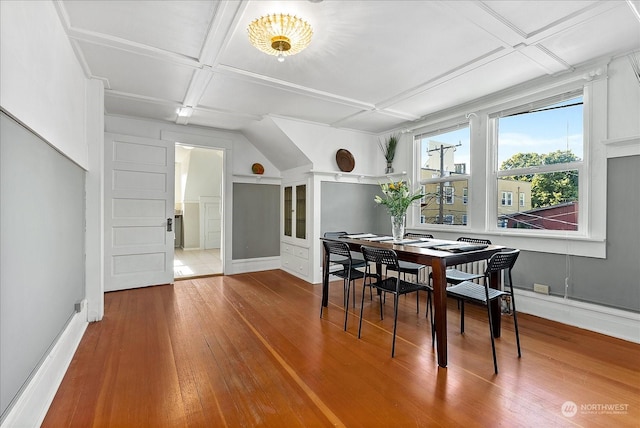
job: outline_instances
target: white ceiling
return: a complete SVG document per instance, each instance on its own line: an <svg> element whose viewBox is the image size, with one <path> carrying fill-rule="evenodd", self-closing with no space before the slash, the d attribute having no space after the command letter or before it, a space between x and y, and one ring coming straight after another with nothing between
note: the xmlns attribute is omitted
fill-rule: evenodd
<svg viewBox="0 0 640 428"><path fill-rule="evenodd" d="M428 115L534 79L566 73L595 60L640 49L640 19L632 10L639 7L639 0L556 1L373 1L328 0L322 1L92 1L64 0L55 4L87 75L105 81L105 113L248 132L268 114L379 134L423 119ZM315 30L309 48L281 63L255 49L248 41L246 28L253 19L273 12L293 13L308 21ZM193 107L193 114L187 118L178 117L177 110L183 106Z"/></svg>

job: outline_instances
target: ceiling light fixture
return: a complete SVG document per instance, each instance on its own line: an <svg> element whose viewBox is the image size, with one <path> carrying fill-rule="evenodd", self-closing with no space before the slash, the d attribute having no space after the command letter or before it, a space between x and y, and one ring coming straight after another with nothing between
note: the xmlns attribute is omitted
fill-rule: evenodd
<svg viewBox="0 0 640 428"><path fill-rule="evenodd" d="M193 111L193 107L189 106L184 106L179 108L178 107L177 113L179 117L189 117L192 115Z"/></svg>
<svg viewBox="0 0 640 428"><path fill-rule="evenodd" d="M310 25L305 21L296 16L292 16L288 14L272 14L255 19L248 27L247 29L250 42L259 50L270 55L276 56L279 62L283 62L286 56L297 54L306 48L310 43L313 31Z"/></svg>

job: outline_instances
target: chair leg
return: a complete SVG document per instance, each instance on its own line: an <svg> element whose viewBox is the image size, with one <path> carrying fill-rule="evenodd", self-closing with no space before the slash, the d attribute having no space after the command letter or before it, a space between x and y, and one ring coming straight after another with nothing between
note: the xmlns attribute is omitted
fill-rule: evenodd
<svg viewBox="0 0 640 428"><path fill-rule="evenodd" d="M464 300L460 299L458 299L459 305L460 303L460 307L461 315L460 313L461 319L461 334L465 333L464 332Z"/></svg>
<svg viewBox="0 0 640 428"><path fill-rule="evenodd" d="M348 308L348 291L347 287L348 287L346 279L343 279L343 298L344 302L343 302L345 307Z"/></svg>
<svg viewBox="0 0 640 428"><path fill-rule="evenodd" d="M521 350L520 345L519 334L517 318L517 313L515 305L515 301L513 295L513 290L511 293L511 301L513 313L514 323L516 338L518 354L519 359L521 356Z"/></svg>
<svg viewBox="0 0 640 428"><path fill-rule="evenodd" d="M495 343L491 311L491 301L487 302L487 307L489 323L490 334L491 338L492 350L493 357L494 369L495 374L498 374L497 358L496 354Z"/></svg>
<svg viewBox="0 0 640 428"><path fill-rule="evenodd" d="M351 281L348 281L346 287L346 299L347 305L345 305L345 312L344 327L344 331L348 330L347 329L347 325L348 313L349 312L348 307L348 303L350 291L350 287ZM355 283L354 285L354 295L353 293L354 299L354 309L355 307L355 293L356 295L355 288Z"/></svg>
<svg viewBox="0 0 640 428"><path fill-rule="evenodd" d="M360 339L361 335L362 321L363 317L364 299L365 292L366 286L366 282L367 281L363 280L363 287L362 296L361 307L359 324L358 331L358 339Z"/></svg>
<svg viewBox="0 0 640 428"><path fill-rule="evenodd" d="M426 314L430 314L430 322L432 337L432 348L435 344L435 326L434 322L433 305L432 301L431 292L427 291L427 309Z"/></svg>
<svg viewBox="0 0 640 428"><path fill-rule="evenodd" d="M395 350L396 332L397 328L398 304L399 296L394 294L394 322L393 331L392 346L392 350L391 355L393 359L395 352Z"/></svg>

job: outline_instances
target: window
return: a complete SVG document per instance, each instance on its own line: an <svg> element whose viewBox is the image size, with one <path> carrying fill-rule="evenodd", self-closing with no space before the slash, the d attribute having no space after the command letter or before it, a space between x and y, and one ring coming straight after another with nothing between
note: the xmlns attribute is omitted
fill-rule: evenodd
<svg viewBox="0 0 640 428"><path fill-rule="evenodd" d="M444 191L444 195L443 199L445 204L449 204L450 205L454 204L454 195L455 191L454 187L450 186L444 186L443 191Z"/></svg>
<svg viewBox="0 0 640 428"><path fill-rule="evenodd" d="M512 192L504 191L502 192L501 205L504 206L512 206L512 200L513 194Z"/></svg>
<svg viewBox="0 0 640 428"><path fill-rule="evenodd" d="M495 95L471 113L468 106L451 108L443 122L425 121L423 127L414 131L414 150L413 181L423 186L426 194L419 209L414 207L415 227L438 233L463 229L472 233L492 235L504 245L534 251L602 258L606 257L606 156L602 155L602 145L590 143L607 137L608 109L608 84L605 78L586 82L570 75L551 87L544 84L532 86L519 95L516 88L509 96ZM453 204L446 204L444 186L454 187ZM503 192L511 192L511 205L502 205ZM443 217L448 214L454 216L453 225L446 224ZM526 239L535 235L536 239Z"/></svg>
<svg viewBox="0 0 640 428"><path fill-rule="evenodd" d="M421 204L420 221L424 224L441 224L450 225L455 224L455 218L462 218L467 216L468 182L471 172L470 157L470 130L468 122L445 129L444 133L441 131L419 134L414 137L414 141L420 152L417 168L419 182L423 187L425 195Z"/></svg>
<svg viewBox="0 0 640 428"><path fill-rule="evenodd" d="M578 230L580 177L583 166L583 100L580 92L562 100L558 98L501 113L500 117L494 118L497 142L497 183L498 198L497 221L498 227L544 230ZM517 195L518 205L513 207L513 194Z"/></svg>

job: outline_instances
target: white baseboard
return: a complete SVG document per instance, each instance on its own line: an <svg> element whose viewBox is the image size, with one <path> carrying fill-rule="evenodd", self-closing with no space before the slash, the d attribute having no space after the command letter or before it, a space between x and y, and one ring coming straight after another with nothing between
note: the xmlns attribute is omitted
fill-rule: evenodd
<svg viewBox="0 0 640 428"><path fill-rule="evenodd" d="M51 403L66 372L88 324L87 319L87 304L84 300L81 312L75 313L56 343L48 354L15 403L0 426L0 428L33 427L39 427L44 419Z"/></svg>
<svg viewBox="0 0 640 428"><path fill-rule="evenodd" d="M545 295L526 290L514 289L516 297L517 311L581 328L636 343L640 343L640 314L613 308L553 296Z"/></svg>
<svg viewBox="0 0 640 428"><path fill-rule="evenodd" d="M232 270L231 274L238 274L242 273L253 272L276 269L281 269L281 259L279 255L274 257L256 258L252 259L234 260L232 262Z"/></svg>

